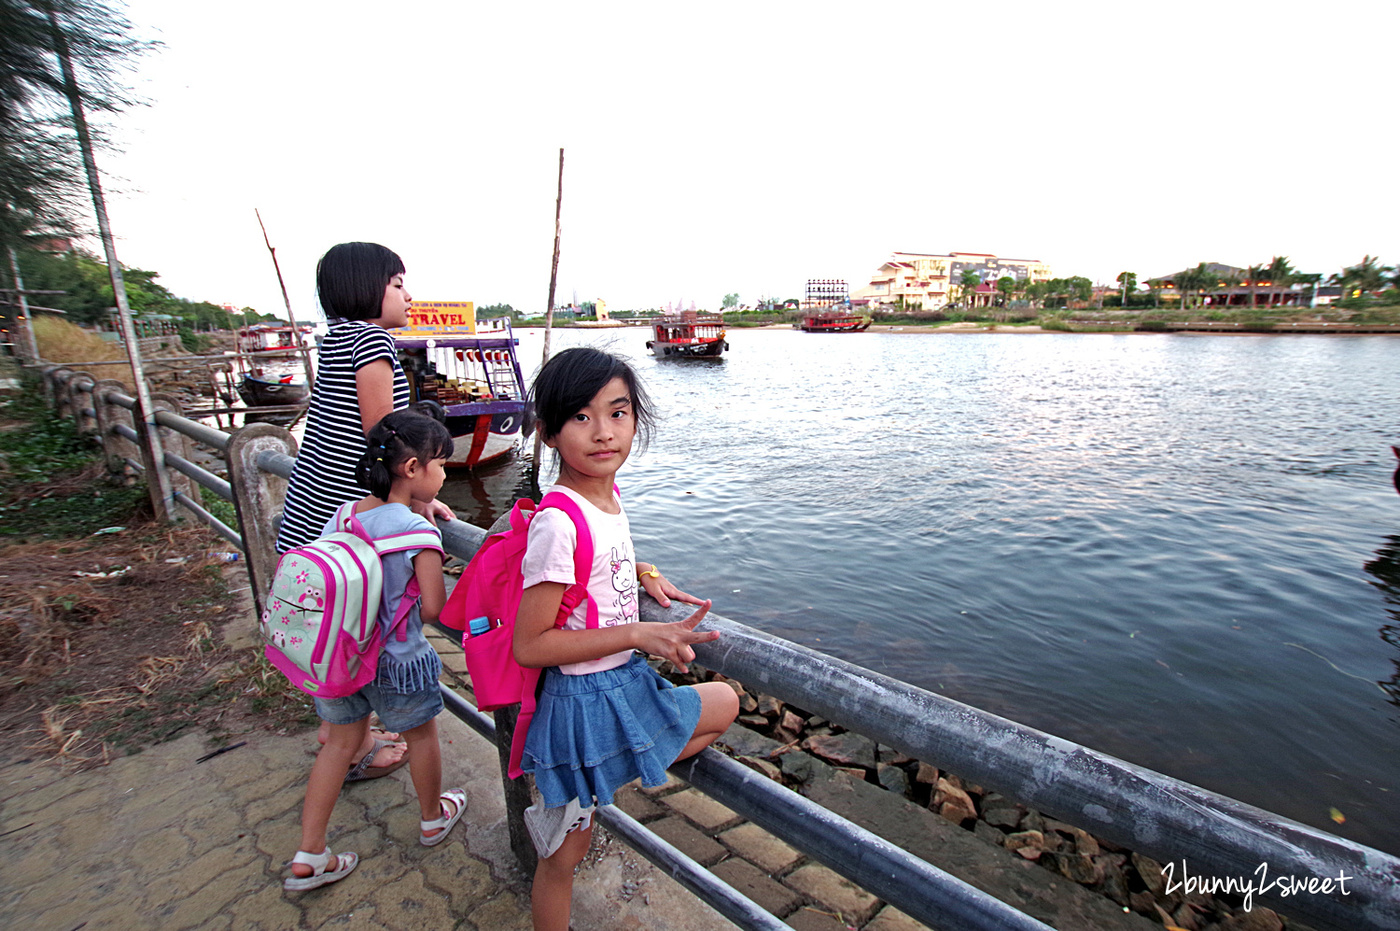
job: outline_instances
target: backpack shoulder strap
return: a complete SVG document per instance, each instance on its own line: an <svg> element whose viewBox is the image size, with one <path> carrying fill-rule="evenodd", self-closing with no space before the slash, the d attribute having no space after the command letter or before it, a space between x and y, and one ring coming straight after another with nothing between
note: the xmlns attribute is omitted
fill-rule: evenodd
<svg viewBox="0 0 1400 931"><path fill-rule="evenodd" d="M574 525L576 533L575 560L575 585L564 594L566 611L562 611L556 626L562 626L564 620L578 603L586 601L587 628L596 629L599 625L597 604L588 592L588 583L591 577L594 555L594 543L586 517L573 498L563 492L549 492L540 503L540 509L551 507L559 509L568 515Z"/></svg>

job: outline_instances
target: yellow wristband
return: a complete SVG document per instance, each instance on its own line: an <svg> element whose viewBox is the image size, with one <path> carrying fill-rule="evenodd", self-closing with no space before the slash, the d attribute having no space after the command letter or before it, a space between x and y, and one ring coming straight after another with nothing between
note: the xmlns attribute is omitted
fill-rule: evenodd
<svg viewBox="0 0 1400 931"><path fill-rule="evenodd" d="M639 579L647 576L656 577L660 577L660 572L656 565L654 563L649 570L643 572L639 572L638 577Z"/></svg>

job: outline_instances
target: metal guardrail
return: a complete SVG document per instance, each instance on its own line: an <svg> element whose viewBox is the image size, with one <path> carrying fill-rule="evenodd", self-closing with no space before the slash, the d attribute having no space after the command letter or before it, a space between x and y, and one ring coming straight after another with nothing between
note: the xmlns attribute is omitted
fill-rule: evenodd
<svg viewBox="0 0 1400 931"><path fill-rule="evenodd" d="M1194 870L1247 880L1265 862L1273 875L1305 879L1344 876L1349 886L1344 896L1294 895L1285 901L1285 912L1337 929L1400 929L1400 859L845 662L710 613L703 627L722 631L720 640L696 646L697 662L920 759L930 761L1114 843L1164 861L1188 860ZM919 920L950 929L1045 929L1044 925L710 749L671 768L690 784ZM779 928L767 914L621 812L601 809L598 817L628 843L743 928ZM238 445L234 438L163 410L155 422L227 452ZM485 530L455 520L442 528L446 552L468 559L486 537ZM167 452L166 462L220 496L238 503L236 487ZM497 724L444 687L447 709L494 741ZM289 479L296 460L284 452L259 448L250 454L258 472ZM683 605L664 609L648 599L641 606L644 621L675 621L690 613ZM179 492L174 499L208 523L213 516ZM108 387L106 397L129 410L135 401ZM113 424L108 429L128 441L137 437L131 425ZM276 429L261 425L238 432L253 437L271 436ZM237 532L213 521L216 530L232 541ZM249 570L256 576L252 546Z"/></svg>

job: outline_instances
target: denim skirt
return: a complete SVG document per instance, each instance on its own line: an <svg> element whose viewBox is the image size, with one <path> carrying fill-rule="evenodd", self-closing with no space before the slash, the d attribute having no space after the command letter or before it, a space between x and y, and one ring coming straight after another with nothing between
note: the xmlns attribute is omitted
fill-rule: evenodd
<svg viewBox="0 0 1400 931"><path fill-rule="evenodd" d="M702 708L699 693L692 687L676 687L656 673L639 652L626 663L613 669L581 675L565 675L552 667L545 670L538 706L529 728L521 761L522 770L533 773L546 807L563 806L576 797L583 806L612 804L615 789L640 777L645 786L664 785L667 770L693 735Z"/></svg>

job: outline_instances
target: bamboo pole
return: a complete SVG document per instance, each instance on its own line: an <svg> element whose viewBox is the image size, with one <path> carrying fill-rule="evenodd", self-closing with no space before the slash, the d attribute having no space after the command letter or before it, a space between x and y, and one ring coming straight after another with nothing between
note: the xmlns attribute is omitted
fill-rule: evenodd
<svg viewBox="0 0 1400 931"><path fill-rule="evenodd" d="M295 318L284 281L275 253L275 248L271 246L265 226L261 218L260 213L256 207L255 212L276 272L289 321L293 329L293 335L297 346L300 351L307 378L307 385L311 386L314 382L314 371L309 352L303 340L303 336Z"/></svg>
<svg viewBox="0 0 1400 931"><path fill-rule="evenodd" d="M556 202L556 221L552 265L546 313L546 321L542 360L542 365L550 359L550 347L553 318L553 310L556 287L560 248L560 242L562 194L562 181L564 165L564 150L561 146L559 153L558 192ZM540 460L542 453L542 435L536 420L532 469L532 484L538 495L539 489Z"/></svg>
<svg viewBox="0 0 1400 931"><path fill-rule="evenodd" d="M66 40L52 5L44 4L53 33L53 39L77 135L116 302L119 320L131 367L137 404L136 413L140 421L139 438L146 465L148 489L155 517L161 521L173 520L173 489L164 463L163 450L154 417L155 411L144 373L139 346L125 288L122 268L117 255L93 150L92 142Z"/></svg>

